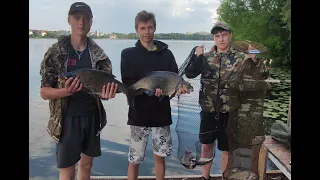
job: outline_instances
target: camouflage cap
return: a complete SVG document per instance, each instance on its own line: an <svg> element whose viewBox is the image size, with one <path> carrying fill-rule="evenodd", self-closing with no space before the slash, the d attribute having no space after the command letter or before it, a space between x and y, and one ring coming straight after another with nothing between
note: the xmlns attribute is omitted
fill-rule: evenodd
<svg viewBox="0 0 320 180"><path fill-rule="evenodd" d="M231 30L230 26L226 23L221 21L219 21L215 23L211 30L211 34L215 34L214 33L217 28L221 28L227 30L227 31L231 31Z"/></svg>

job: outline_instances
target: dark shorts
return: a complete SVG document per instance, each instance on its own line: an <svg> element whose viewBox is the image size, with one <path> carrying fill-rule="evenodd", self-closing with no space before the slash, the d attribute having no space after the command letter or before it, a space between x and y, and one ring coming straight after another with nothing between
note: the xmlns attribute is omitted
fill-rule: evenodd
<svg viewBox="0 0 320 180"><path fill-rule="evenodd" d="M73 165L79 161L81 153L85 154L92 157L96 157L101 155L100 135L96 136L99 129L99 117L94 115L88 115L86 116L80 116L66 117L63 122L63 128L60 141L57 144L56 154L57 162L57 168L66 168Z"/></svg>
<svg viewBox="0 0 320 180"><path fill-rule="evenodd" d="M229 117L228 113L219 113L219 119L215 119L217 113L214 113L201 111L200 114L201 121L200 126L200 131L199 138L201 143L204 144L211 144L215 142L216 139L217 141L217 145L219 150L222 151L228 151L228 139L226 130L228 122L228 117Z"/></svg>

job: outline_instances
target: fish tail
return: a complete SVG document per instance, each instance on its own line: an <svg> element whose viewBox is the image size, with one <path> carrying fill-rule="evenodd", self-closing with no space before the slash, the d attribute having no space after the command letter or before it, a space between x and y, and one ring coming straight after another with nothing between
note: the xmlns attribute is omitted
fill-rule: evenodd
<svg viewBox="0 0 320 180"><path fill-rule="evenodd" d="M129 87L127 93L126 93L128 105L131 107L134 107L135 91L133 88Z"/></svg>

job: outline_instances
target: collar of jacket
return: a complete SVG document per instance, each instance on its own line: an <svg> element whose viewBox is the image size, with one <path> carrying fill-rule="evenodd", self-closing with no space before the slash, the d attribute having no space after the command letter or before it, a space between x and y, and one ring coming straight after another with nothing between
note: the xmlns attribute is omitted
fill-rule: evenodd
<svg viewBox="0 0 320 180"><path fill-rule="evenodd" d="M88 48L91 60L93 70L94 69L96 68L96 63L101 60L106 59L108 59L108 57L104 52L100 46L95 43L92 39L88 37ZM60 36L58 39L58 43L61 53L62 54L65 67L65 71L66 71L66 67L68 55L68 44L71 40L71 35L67 35L69 36Z"/></svg>

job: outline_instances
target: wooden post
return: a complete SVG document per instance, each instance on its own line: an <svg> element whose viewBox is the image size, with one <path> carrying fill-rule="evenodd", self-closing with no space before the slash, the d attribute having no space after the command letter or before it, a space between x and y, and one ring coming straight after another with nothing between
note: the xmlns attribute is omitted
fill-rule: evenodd
<svg viewBox="0 0 320 180"><path fill-rule="evenodd" d="M259 158L258 169L259 175L259 179L261 180L265 180L266 178L267 163L268 157L268 149L263 145L265 144L262 144L260 149Z"/></svg>
<svg viewBox="0 0 320 180"><path fill-rule="evenodd" d="M290 97L288 109L288 115L287 126L288 124L290 131L291 129L291 97Z"/></svg>

